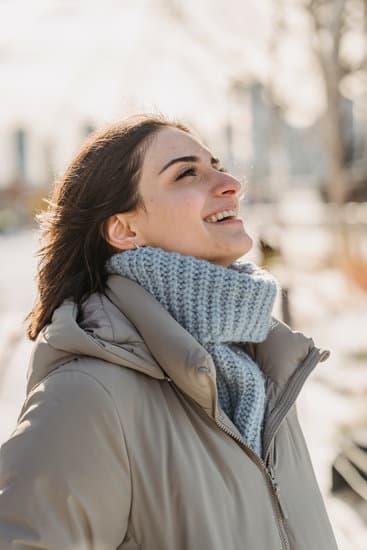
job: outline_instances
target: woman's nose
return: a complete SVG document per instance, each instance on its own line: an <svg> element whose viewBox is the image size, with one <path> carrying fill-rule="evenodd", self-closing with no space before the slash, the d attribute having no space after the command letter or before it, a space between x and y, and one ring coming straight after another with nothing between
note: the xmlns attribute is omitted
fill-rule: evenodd
<svg viewBox="0 0 367 550"><path fill-rule="evenodd" d="M239 181L234 177L227 173L220 172L213 182L213 192L216 196L227 195L236 195L240 193L241 189L241 185Z"/></svg>

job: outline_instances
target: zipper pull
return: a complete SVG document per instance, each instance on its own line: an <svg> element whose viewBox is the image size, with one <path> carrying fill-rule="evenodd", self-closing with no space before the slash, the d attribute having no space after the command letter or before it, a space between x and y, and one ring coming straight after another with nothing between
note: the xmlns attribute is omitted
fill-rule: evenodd
<svg viewBox="0 0 367 550"><path fill-rule="evenodd" d="M272 485L274 492L276 496L277 500L283 519L288 519L288 516L286 512L284 504L282 504L282 500L283 500L280 493L279 485L276 479L273 468L272 466L268 466L268 471Z"/></svg>

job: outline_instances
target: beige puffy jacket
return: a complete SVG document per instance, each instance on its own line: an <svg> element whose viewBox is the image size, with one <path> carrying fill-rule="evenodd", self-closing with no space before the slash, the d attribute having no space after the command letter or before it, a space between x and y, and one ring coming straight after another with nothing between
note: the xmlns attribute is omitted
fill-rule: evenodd
<svg viewBox="0 0 367 550"><path fill-rule="evenodd" d="M42 331L34 348L29 372L28 393L15 431L2 448L0 459L0 550L40 549L51 550L336 550L336 545L297 418L295 400L308 376L317 364L328 357L329 352L318 349L311 340L280 322L274 323L265 342L244 346L264 372L267 380L267 404L263 432L264 462L248 448L236 428L220 408L217 397L215 367L206 350L166 312L159 302L136 283L115 274L109 278L106 295L94 294L86 300L81 311L71 302L66 302L54 312L52 323Z"/></svg>

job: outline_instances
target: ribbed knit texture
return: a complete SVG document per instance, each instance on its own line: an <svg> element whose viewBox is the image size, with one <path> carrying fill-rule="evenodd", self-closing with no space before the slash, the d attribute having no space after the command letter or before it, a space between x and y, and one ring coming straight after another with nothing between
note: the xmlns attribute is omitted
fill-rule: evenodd
<svg viewBox="0 0 367 550"><path fill-rule="evenodd" d="M218 396L221 407L236 426L249 446L261 457L261 427L263 419L265 402L265 391L264 376L255 362L236 344L244 342L262 342L269 332L271 314L276 294L277 284L275 279L268 273L250 262L244 263L235 262L227 268L193 257L148 246L116 254L107 262L106 267L109 273L119 274L137 282L156 298L178 323L186 329L212 356L216 369Z"/></svg>

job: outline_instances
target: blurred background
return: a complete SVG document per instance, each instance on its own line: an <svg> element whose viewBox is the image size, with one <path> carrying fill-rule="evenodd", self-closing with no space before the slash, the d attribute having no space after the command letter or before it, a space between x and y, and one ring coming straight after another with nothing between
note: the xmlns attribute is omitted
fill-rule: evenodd
<svg viewBox="0 0 367 550"><path fill-rule="evenodd" d="M62 173L90 131L135 112L159 112L182 119L194 128L229 170L242 180L246 192L241 212L256 244L247 258L269 268L277 276L282 287L275 313L297 330L312 336L318 346L332 350L330 361L317 367L299 397L299 412L316 471L341 550L367 550L367 58L367 0L59 0L0 0L0 444L11 434L24 397L26 371L32 345L26 340L23 321L35 298L35 279L38 236L34 215L43 209L54 179Z"/></svg>

